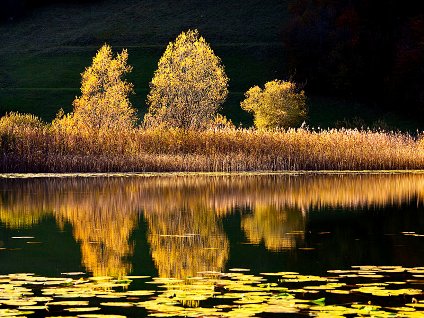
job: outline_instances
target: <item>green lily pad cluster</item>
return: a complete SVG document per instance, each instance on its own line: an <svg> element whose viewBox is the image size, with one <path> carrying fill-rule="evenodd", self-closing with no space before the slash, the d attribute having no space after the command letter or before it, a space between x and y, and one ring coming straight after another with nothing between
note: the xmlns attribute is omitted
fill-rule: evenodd
<svg viewBox="0 0 424 318"><path fill-rule="evenodd" d="M43 277L28 273L4 275L0 275L0 317L14 317L33 316L58 317L62 316L87 318L104 317L140 317L144 316L161 317L243 317L270 315L302 315L316 317L424 317L424 279L416 276L424 272L424 267L406 268L395 266L359 266L344 270L330 270L326 276L303 275L295 272L283 272L251 274L247 269L239 270L232 269L228 273L210 272L203 272L194 277L183 279L141 276L130 276L117 279L112 277L86 277L84 273L53 278ZM137 289L131 287L136 284Z"/></svg>

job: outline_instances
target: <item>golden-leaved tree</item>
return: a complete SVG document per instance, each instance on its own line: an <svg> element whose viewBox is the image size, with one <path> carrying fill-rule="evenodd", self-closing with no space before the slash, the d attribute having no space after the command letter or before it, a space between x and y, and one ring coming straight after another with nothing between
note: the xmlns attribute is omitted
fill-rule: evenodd
<svg viewBox="0 0 424 318"><path fill-rule="evenodd" d="M250 88L245 94L245 99L241 104L241 108L254 114L254 122L256 127L262 129L285 128L299 125L305 120L307 113L305 92L299 90L294 82L275 80L266 83L264 90L257 86Z"/></svg>
<svg viewBox="0 0 424 318"><path fill-rule="evenodd" d="M228 78L225 73L221 60L214 53L204 38L200 36L197 30L190 30L180 34L174 42L169 43L165 52L158 63L158 67L150 84L151 89L147 99L149 108L145 118L145 125L149 127L161 125L168 127L177 127L185 129L191 128L196 129L203 128L213 121L219 108L225 100L228 94Z"/></svg>
<svg viewBox="0 0 424 318"><path fill-rule="evenodd" d="M75 129L87 131L89 133L117 131L127 130L133 127L136 120L135 111L130 102L129 96L133 91L133 85L125 80L124 76L132 70L131 66L127 65L128 53L124 50L114 58L112 49L109 45L105 44L98 51L94 58L91 66L82 73L81 96L76 98L73 103L74 108L73 113L66 116L61 116L62 118L55 121L55 125L71 126Z"/></svg>

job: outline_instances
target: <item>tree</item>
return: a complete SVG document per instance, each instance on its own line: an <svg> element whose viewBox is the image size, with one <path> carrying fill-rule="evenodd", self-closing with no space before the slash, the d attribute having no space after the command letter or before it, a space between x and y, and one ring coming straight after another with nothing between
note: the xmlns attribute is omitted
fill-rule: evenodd
<svg viewBox="0 0 424 318"><path fill-rule="evenodd" d="M74 121L75 126L79 129L86 129L90 132L94 132L102 130L109 131L120 131L132 128L136 120L135 111L129 100L129 94L133 92L133 85L123 79L124 75L128 73L132 70L131 66L127 65L128 53L124 50L114 58L111 47L105 44L97 53L93 60L92 65L85 70L82 74L81 97L78 97L73 101L74 111L71 117Z"/></svg>
<svg viewBox="0 0 424 318"><path fill-rule="evenodd" d="M149 108L145 118L145 125L150 126L162 125L187 129L191 128L198 129L203 127L213 120L220 106L226 99L228 92L228 78L225 73L220 59L216 56L211 48L199 34L197 30L190 30L180 34L174 42L169 43L165 52L158 63L158 67L150 84L151 89L147 99Z"/></svg>
<svg viewBox="0 0 424 318"><path fill-rule="evenodd" d="M284 128L299 125L303 122L307 115L306 102L306 98L303 91L299 91L294 83L287 81L274 80L266 83L264 90L257 86L250 88L245 94L245 99L241 104L241 108L254 114L254 123L257 128Z"/></svg>

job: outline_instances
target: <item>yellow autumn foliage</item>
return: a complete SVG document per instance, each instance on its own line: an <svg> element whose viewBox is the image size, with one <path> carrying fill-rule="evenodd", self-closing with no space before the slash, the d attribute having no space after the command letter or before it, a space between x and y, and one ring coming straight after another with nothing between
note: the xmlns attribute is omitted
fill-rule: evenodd
<svg viewBox="0 0 424 318"><path fill-rule="evenodd" d="M44 125L40 118L32 114L24 114L17 112L10 112L0 118L0 131L11 130L34 129L42 128Z"/></svg>
<svg viewBox="0 0 424 318"><path fill-rule="evenodd" d="M254 114L254 123L257 128L261 129L286 128L300 125L305 119L307 114L306 105L306 98L303 91L299 91L294 83L287 81L274 80L266 83L264 90L257 86L250 88L245 94L245 99L241 104L241 108Z"/></svg>
<svg viewBox="0 0 424 318"><path fill-rule="evenodd" d="M133 85L123 79L124 75L132 71L132 67L127 65L128 53L124 50L114 58L112 48L106 44L100 48L93 60L92 65L84 70L82 74L81 96L76 98L73 103L74 109L72 114L59 116L54 124L66 130L78 130L90 134L94 133L124 131L131 129L136 121L135 110L132 106L128 96L133 92Z"/></svg>
<svg viewBox="0 0 424 318"><path fill-rule="evenodd" d="M225 100L228 94L228 78L220 61L204 38L200 36L197 30L190 30L180 34L174 42L169 43L165 52L158 63L158 67L150 84L151 89L147 98L149 109L145 117L145 125L149 127L163 125L169 127L176 127L185 129L192 128L196 129L205 127L213 120L220 106Z"/></svg>

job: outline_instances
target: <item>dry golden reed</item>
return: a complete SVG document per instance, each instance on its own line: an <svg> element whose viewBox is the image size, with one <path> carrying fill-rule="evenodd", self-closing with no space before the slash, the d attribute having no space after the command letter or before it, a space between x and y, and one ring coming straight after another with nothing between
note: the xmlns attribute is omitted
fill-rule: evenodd
<svg viewBox="0 0 424 318"><path fill-rule="evenodd" d="M146 129L136 128L125 132L109 134L103 133L88 135L78 131L66 134L47 126L28 126L23 129L11 129L6 125L0 125L0 172L64 172L159 171L215 171L219 172L242 171L315 170L359 170L424 169L424 149L422 142L407 134L394 132L348 129L317 130L301 129L275 130L271 131L248 129L211 129L202 131L175 129Z"/></svg>

